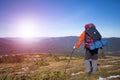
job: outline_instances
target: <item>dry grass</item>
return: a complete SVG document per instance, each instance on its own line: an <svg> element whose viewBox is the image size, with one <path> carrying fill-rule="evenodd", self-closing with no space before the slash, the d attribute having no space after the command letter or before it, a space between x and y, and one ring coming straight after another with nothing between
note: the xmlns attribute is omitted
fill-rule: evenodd
<svg viewBox="0 0 120 80"><path fill-rule="evenodd" d="M96 80L100 77L106 78L107 80L114 80L112 79L119 80L120 78L116 78L108 79L107 77L114 75L120 75L120 66L119 68L120 62L120 57L115 57L107 56L109 57L99 59L98 71L94 74L90 75L91 76L86 75L85 70L84 61L83 57L77 58L78 57L73 57L66 71L66 75L64 72L67 62L69 58L70 57L64 56L66 55L44 54L24 54L24 61L17 63L18 62L10 63L1 63L0 66L0 80Z"/></svg>

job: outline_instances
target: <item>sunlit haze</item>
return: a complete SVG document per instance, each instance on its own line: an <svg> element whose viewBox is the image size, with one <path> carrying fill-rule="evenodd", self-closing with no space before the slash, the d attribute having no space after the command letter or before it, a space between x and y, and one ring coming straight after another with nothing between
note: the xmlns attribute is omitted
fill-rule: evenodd
<svg viewBox="0 0 120 80"><path fill-rule="evenodd" d="M17 37L24 38L43 37L54 37L73 36L79 36L84 30L84 25L88 23L94 23L99 31L102 35L104 37L120 37L120 31L119 33L120 27L120 0L0 0L0 37Z"/></svg>
<svg viewBox="0 0 120 80"><path fill-rule="evenodd" d="M34 21L28 19L24 20L24 19L20 21L19 21L16 26L19 27L15 30L18 31L16 33L19 37L24 38L31 38L36 37L38 32L37 31L38 29L36 28L40 27L40 25Z"/></svg>

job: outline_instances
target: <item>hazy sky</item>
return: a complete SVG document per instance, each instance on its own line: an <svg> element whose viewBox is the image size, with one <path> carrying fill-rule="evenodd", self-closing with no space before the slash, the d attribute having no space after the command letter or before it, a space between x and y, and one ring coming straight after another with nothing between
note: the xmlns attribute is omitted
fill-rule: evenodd
<svg viewBox="0 0 120 80"><path fill-rule="evenodd" d="M94 23L103 36L104 37L120 37L120 0L0 0L0 37L20 37L24 35L28 36L32 35L32 37L51 37L70 36L79 36L82 31L84 31L84 25L87 23Z"/></svg>

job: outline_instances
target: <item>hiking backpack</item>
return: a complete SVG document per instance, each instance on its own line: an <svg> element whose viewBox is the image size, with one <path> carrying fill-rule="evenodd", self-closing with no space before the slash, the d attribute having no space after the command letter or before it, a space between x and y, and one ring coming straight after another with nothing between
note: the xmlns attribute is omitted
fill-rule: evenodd
<svg viewBox="0 0 120 80"><path fill-rule="evenodd" d="M91 50L92 50L96 49L101 48L106 45L107 45L107 41L101 38L103 37L101 35L93 24L90 25L86 25L88 26L86 30L85 31L85 48L87 48Z"/></svg>

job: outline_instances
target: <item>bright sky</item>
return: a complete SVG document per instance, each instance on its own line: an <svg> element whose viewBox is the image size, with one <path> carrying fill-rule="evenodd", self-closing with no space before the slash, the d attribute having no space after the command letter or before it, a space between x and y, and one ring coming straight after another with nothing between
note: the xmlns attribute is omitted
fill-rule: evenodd
<svg viewBox="0 0 120 80"><path fill-rule="evenodd" d="M120 0L0 0L0 37L52 37L71 36L79 36L82 31L84 31L84 25L87 23L93 23L95 24L97 28L103 36L104 37L120 37Z"/></svg>

